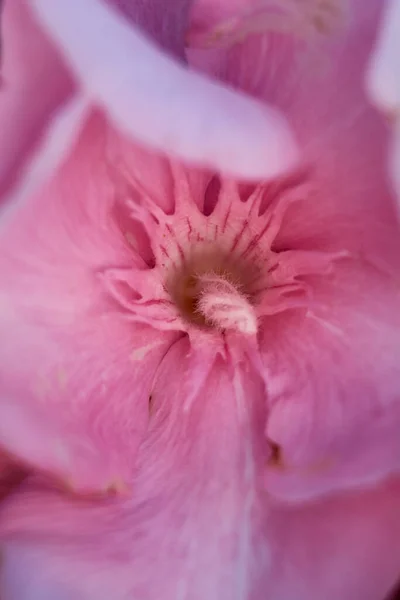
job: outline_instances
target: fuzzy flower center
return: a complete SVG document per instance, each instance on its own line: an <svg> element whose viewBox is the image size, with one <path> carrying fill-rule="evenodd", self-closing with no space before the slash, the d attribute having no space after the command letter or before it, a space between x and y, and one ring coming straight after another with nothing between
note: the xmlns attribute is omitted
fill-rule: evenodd
<svg viewBox="0 0 400 600"><path fill-rule="evenodd" d="M189 322L201 327L213 328L219 331L234 331L248 335L255 334L257 330L257 317L251 299L251 295L247 293L244 279L239 274L239 269L229 268L228 261L224 261L218 265L212 264L202 270L198 268L191 272L181 274L175 281L172 290L172 296L185 319Z"/></svg>
<svg viewBox="0 0 400 600"><path fill-rule="evenodd" d="M241 293L237 287L227 279L212 273L200 276L198 280L197 305L197 309L200 314L204 316L205 321L220 330L235 330L245 334L255 334L257 330L257 318L254 310L245 294Z"/></svg>
<svg viewBox="0 0 400 600"><path fill-rule="evenodd" d="M143 263L136 249L136 265L126 269L109 269L104 275L107 288L129 314L129 319L146 324L158 329L185 332L193 342L209 339L210 347L225 343L227 339L255 337L267 319L280 312L293 309L310 310L312 293L305 276L323 273L330 269L332 260L338 257L329 253L285 248L282 252L273 247L289 206L303 200L308 190L307 176L301 173L273 184L262 184L254 186L245 197L235 182L222 180L212 212L205 214L201 207L201 197L196 200L183 170L175 166L175 210L169 215L145 192L141 190L141 198L127 199L130 214L136 224L140 223L145 231L153 259L148 260L149 252L142 253ZM135 243L140 239L135 231L124 231L125 237Z"/></svg>

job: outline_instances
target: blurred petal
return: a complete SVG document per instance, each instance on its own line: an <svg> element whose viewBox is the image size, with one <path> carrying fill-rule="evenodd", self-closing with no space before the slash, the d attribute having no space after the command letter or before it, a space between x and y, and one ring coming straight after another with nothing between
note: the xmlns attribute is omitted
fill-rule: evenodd
<svg viewBox="0 0 400 600"><path fill-rule="evenodd" d="M282 118L277 112L216 83L212 82L174 62L155 48L114 11L98 0L88 0L84 3L55 3L51 0L31 0L39 19L62 51L67 62L85 90L95 102L105 108L116 125L142 143L192 162L211 166L248 178L271 177L292 166L296 156L293 140Z"/></svg>
<svg viewBox="0 0 400 600"><path fill-rule="evenodd" d="M366 85L371 99L380 110L388 116L393 125L392 140L389 161L389 172L399 199L400 195L400 65L399 61L400 49L400 3L396 0L387 0L386 7L379 34L367 73L367 80Z"/></svg>
<svg viewBox="0 0 400 600"><path fill-rule="evenodd" d="M385 9L381 23L379 33L372 55L371 60L367 74L367 88L371 98L379 108L391 114L395 114L400 111L400 65L398 59L400 51L400 3L396 0L386 0L385 5Z"/></svg>
<svg viewBox="0 0 400 600"><path fill-rule="evenodd" d="M9 0L4 3L2 14L2 80L0 94L0 127L1 131L0 148L0 198L21 178L21 168L35 151L49 119L55 110L69 98L74 88L60 57L33 19L23 0Z"/></svg>

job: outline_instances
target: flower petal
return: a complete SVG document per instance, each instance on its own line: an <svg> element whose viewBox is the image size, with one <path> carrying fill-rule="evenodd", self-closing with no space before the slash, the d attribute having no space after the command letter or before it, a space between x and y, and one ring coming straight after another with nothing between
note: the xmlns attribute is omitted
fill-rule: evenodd
<svg viewBox="0 0 400 600"><path fill-rule="evenodd" d="M372 54L371 61L367 74L367 88L372 100L381 109L390 113L396 114L400 109L400 71L397 59L400 49L400 4L395 0L388 0L385 4L385 9L379 33L374 50Z"/></svg>
<svg viewBox="0 0 400 600"><path fill-rule="evenodd" d="M329 600L383 600L396 584L400 567L400 548L399 544L400 522L397 507L399 500L400 488L398 481L367 492L357 492L298 507L276 508L270 514L271 576L267 590L273 600L312 600L322 598Z"/></svg>
<svg viewBox="0 0 400 600"><path fill-rule="evenodd" d="M68 64L90 98L104 108L118 127L143 144L195 163L212 166L243 177L256 178L273 176L292 166L297 157L294 143L285 123L277 112L214 82L210 81L178 64L155 48L111 8L97 0L87 0L85 5L78 3L56 3L46 0L30 0L40 21L62 51Z"/></svg>
<svg viewBox="0 0 400 600"><path fill-rule="evenodd" d="M127 242L114 215L116 192L109 178L105 159L105 121L98 115L93 115L87 124L70 158L47 185L41 188L27 203L16 208L3 225L1 243L0 331L4 342L0 350L1 399L0 404L0 443L10 452L30 464L55 474L80 491L90 491L119 485L132 473L134 453L147 424L149 395L155 371L172 338L167 335L160 341L151 328L133 326L116 307L103 286L101 273L111 266L130 266L142 260Z"/></svg>
<svg viewBox="0 0 400 600"><path fill-rule="evenodd" d="M233 488L231 462L227 461L218 477L213 479L222 465L221 454L209 450L208 455L214 458L201 472L204 478L198 479L199 472L185 471L184 494L179 476L162 478L155 464L147 479L158 486L138 489L146 497L121 503L98 504L70 502L55 493L33 484L8 501L0 515L1 541L4 560L0 583L4 600L101 600L111 597L117 600L133 597L155 600L159 598L195 600L206 597L211 599L260 600L270 597L276 600L307 600L321 598L328 600L382 600L396 583L400 566L400 521L398 511L400 493L399 482L393 482L369 492L359 492L298 507L270 505L267 497L263 496L262 523L241 556L235 556L233 539L251 533L240 529L243 520L235 521L237 513L233 508L238 497L229 493ZM245 562L246 555L252 558L252 563ZM189 466L193 466L189 451Z"/></svg>
<svg viewBox="0 0 400 600"><path fill-rule="evenodd" d="M369 67L367 71L366 86L371 99L375 104L393 123L393 138L389 166L390 172L398 198L400 193L400 71L398 63L398 57L400 49L400 4L395 0L388 0L377 42L372 55Z"/></svg>
<svg viewBox="0 0 400 600"><path fill-rule="evenodd" d="M314 303L307 312L292 311L265 322L264 335L261 344L269 389L270 413L267 428L267 436L280 447L280 465L270 464L266 475L267 487L272 493L291 499L304 498L336 489L373 483L400 469L400 443L398 434L400 417L398 357L400 353L400 321L398 309L398 300L400 296L400 281L371 267L348 260L339 265L329 279L314 282Z"/></svg>
<svg viewBox="0 0 400 600"><path fill-rule="evenodd" d="M10 562L5 564L4 600L55 597L84 600L112 597L117 600L128 597L173 600L178 598L218 600L248 599L268 564L269 556L267 543L260 537L263 530L263 496L259 494L256 469L263 461L255 440L262 440L260 427L250 423L263 403L263 386L261 380L238 367L233 378L226 364L218 358L188 410L184 410L187 391L186 379L191 383L193 363L187 338L173 346L161 364L154 386L152 416L147 437L141 447L132 484L132 497L94 504L68 501L53 491L33 486L22 495L11 499L0 518L1 530ZM13 574L13 547L23 566L24 581L19 585ZM14 547L17 538L23 543L22 547ZM252 407L246 403L251 397Z"/></svg>
<svg viewBox="0 0 400 600"><path fill-rule="evenodd" d="M0 166L0 198L19 180L24 162L30 159L38 144L49 119L55 109L64 103L70 96L73 90L73 85L60 57L32 17L30 12L22 0L12 0L4 3L2 14L2 76L0 100L0 127L1 131L0 150L1 161Z"/></svg>

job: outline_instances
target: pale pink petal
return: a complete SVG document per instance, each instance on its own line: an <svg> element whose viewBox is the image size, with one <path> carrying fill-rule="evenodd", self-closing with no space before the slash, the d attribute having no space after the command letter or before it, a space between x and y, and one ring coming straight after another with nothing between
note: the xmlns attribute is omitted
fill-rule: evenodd
<svg viewBox="0 0 400 600"><path fill-rule="evenodd" d="M400 3L396 0L388 0L378 37L371 59L367 73L366 85L371 99L374 103L389 119L393 126L391 153L389 160L389 171L398 196L400 193L400 68L398 59L400 51Z"/></svg>
<svg viewBox="0 0 400 600"><path fill-rule="evenodd" d="M268 566L270 559L267 538L263 539L266 522L266 498L258 485L258 471L263 461L258 443L262 441L262 429L254 426L263 410L263 384L254 374L239 368L233 373L229 364L217 358L204 384L200 385L189 410L184 410L188 384L192 378L194 359L187 340L183 339L172 347L161 364L154 387L151 419L147 436L139 451L136 472L132 480L132 497L93 504L76 500L71 502L54 492L40 488L40 482L25 489L23 495L12 498L0 516L0 530L7 554L4 580L5 600L52 597L85 600L111 597L116 600L126 598L212 600L248 599ZM16 555L25 577L18 581L13 575L14 559ZM12 549L18 538L22 543L14 555ZM253 398L252 406L246 406L247 398Z"/></svg>
<svg viewBox="0 0 400 600"><path fill-rule="evenodd" d="M380 109L390 114L396 115L400 109L400 66L398 61L398 57L400 50L400 3L396 0L387 0L385 3L385 10L380 24L380 28L376 43L371 54L371 59L367 75L367 88L371 98Z"/></svg>
<svg viewBox="0 0 400 600"><path fill-rule="evenodd" d="M292 165L296 154L292 138L281 116L273 109L260 104L215 82L210 81L178 64L151 45L116 12L98 0L88 0L84 3L56 3L46 0L31 0L40 21L57 44L76 77L93 101L105 108L116 125L135 139L154 148L202 165L209 165L240 176L253 178L274 176Z"/></svg>
<svg viewBox="0 0 400 600"><path fill-rule="evenodd" d="M273 460L267 467L266 484L271 493L291 499L297 499L323 493L339 488L371 484L400 469L400 409L398 357L400 353L400 321L398 309L399 280L390 275L346 258L327 279L313 282L314 299L307 310L277 315L264 321L264 330L261 343L271 410L266 430L267 437L279 447L279 460Z"/></svg>
<svg viewBox="0 0 400 600"><path fill-rule="evenodd" d="M155 370L171 340L167 334L161 341L148 327L134 327L109 297L102 280L103 271L111 266L126 266L143 263L143 259L128 241L127 223L114 217L118 199L104 159L106 128L102 117L93 114L70 158L52 179L24 204L15 209L3 225L1 244L0 330L3 342L0 351L1 395L0 408L0 443L12 454L36 467L55 473L69 485L83 491L111 487L120 488L131 472L134 452L147 425L149 397Z"/></svg>
<svg viewBox="0 0 400 600"><path fill-rule="evenodd" d="M0 150L0 197L19 180L24 162L30 159L42 137L44 128L55 110L69 98L73 90L73 84L58 53L33 19L23 0L10 0L5 2L2 12L2 77L0 97L0 127L1 131Z"/></svg>
<svg viewBox="0 0 400 600"><path fill-rule="evenodd" d="M348 494L299 507L278 508L270 514L271 568L272 577L267 588L273 600L365 600L383 600L396 584L400 570L400 521L398 511L400 489L398 481L370 491Z"/></svg>

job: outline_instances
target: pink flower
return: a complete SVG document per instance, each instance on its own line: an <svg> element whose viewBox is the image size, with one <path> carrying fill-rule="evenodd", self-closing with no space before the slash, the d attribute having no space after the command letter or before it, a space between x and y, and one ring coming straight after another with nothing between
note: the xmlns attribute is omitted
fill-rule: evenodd
<svg viewBox="0 0 400 600"><path fill-rule="evenodd" d="M301 165L274 179L251 185L161 155L137 145L129 109L134 87L119 61L138 35L101 2L67 3L34 0L38 23L48 31L83 95L72 150L43 183L3 219L0 235L0 329L3 342L0 352L0 444L34 472L2 506L0 528L3 556L1 583L2 600L204 600L380 600L394 585L400 570L399 463L400 385L399 240L393 197L384 168L389 134L380 115L368 104L364 91L365 68L374 44L381 0L353 0L332 27L304 38L290 10L263 35L254 35L247 19L243 43L188 50L189 63L281 110L295 131L302 153ZM268 154L279 153L280 165L293 163L292 145L283 125ZM203 130L191 129L193 143L214 133L206 119ZM226 94L226 112L230 119L237 109L235 95ZM229 149L219 129L216 147ZM140 113L151 130L150 113ZM74 494L62 493L59 484L67 485ZM192 118L183 113L185 131Z"/></svg>

